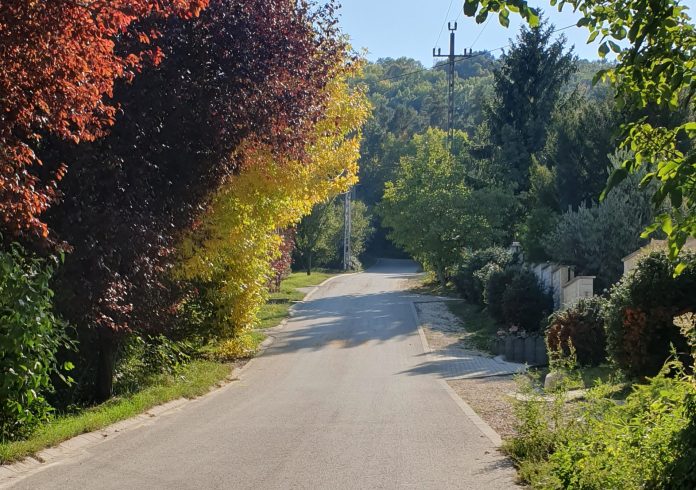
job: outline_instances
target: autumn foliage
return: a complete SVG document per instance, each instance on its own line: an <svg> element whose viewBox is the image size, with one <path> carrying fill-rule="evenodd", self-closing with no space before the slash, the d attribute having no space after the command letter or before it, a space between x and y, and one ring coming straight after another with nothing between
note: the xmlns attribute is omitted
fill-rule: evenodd
<svg viewBox="0 0 696 490"><path fill-rule="evenodd" d="M359 131L367 110L361 93L348 91L345 78L356 67L337 26L333 2L318 5L310 0L148 0L82 1L57 0L50 2L11 1L0 4L0 206L3 246L16 239L42 254L65 251L65 260L52 282L56 311L77 329L80 349L76 364L82 376L75 397L108 398L120 344L130 332L182 335L208 312L217 335L232 334L249 327L275 273L286 267L292 240L282 240L279 231L289 229L316 203L355 181Z"/></svg>
<svg viewBox="0 0 696 490"><path fill-rule="evenodd" d="M180 283L190 285L192 293L182 307L189 311L206 312L198 329L222 337L242 334L255 326L257 312L267 298L269 282L279 273L275 265L283 264L283 253L287 254L286 243L276 230L292 227L316 205L346 190L357 181L357 163L359 156L360 129L368 114L368 106L364 93L358 89L349 89L345 78L355 72L356 67L342 64L337 66L342 71L326 87L327 102L324 116L314 126L300 159L289 154L277 155L271 148L251 140L240 145L238 155L242 164L239 174L231 179L214 198L199 227L190 233L178 248L182 260L175 272Z"/></svg>
<svg viewBox="0 0 696 490"><path fill-rule="evenodd" d="M133 27L140 20L151 16L164 17L174 15L184 18L196 16L207 4L207 0L90 0L78 2L67 0L40 1L8 0L0 3L0 106L0 212L3 227L13 233L38 233L44 237L48 237L48 228L41 215L59 195L57 185L65 173L67 166L61 165L52 171L43 171L36 151L43 138L50 134L73 142L90 141L102 136L115 119L118 106L111 100L116 80L132 78L146 58L158 62L161 54L149 41L159 35L155 29ZM127 32L139 40L124 50L117 40Z"/></svg>

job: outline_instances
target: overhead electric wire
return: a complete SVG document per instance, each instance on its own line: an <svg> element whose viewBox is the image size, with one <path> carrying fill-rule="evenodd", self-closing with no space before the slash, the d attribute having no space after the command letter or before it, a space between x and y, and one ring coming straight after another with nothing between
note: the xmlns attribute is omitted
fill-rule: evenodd
<svg viewBox="0 0 696 490"><path fill-rule="evenodd" d="M477 41L479 40L493 16L489 16L488 19L482 28L477 36L472 43L469 49L472 51Z"/></svg>
<svg viewBox="0 0 696 490"><path fill-rule="evenodd" d="M449 5L442 25L435 44L436 47L438 43L444 30L445 24L447 23L452 6L454 2L454 0L450 0L450 4Z"/></svg>
<svg viewBox="0 0 696 490"><path fill-rule="evenodd" d="M389 81L432 70L448 64L448 62L443 62L437 64L430 68L425 67L415 70L390 77L387 77L377 80L377 82ZM504 46L489 50L482 51L467 57L468 58L461 58L454 61L454 63L457 63L489 54L505 49L512 45L510 44ZM554 30L550 33L553 34L568 29L572 27L576 27L576 24L573 24Z"/></svg>

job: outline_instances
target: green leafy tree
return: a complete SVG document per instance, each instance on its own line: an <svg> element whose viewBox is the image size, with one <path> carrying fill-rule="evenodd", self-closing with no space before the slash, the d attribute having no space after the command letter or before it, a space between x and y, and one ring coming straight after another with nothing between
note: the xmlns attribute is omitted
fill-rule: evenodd
<svg viewBox="0 0 696 490"><path fill-rule="evenodd" d="M294 264L305 269L308 275L311 275L312 269L316 264L324 264L328 261L332 251L330 240L340 229L342 224L337 213L333 212L334 207L334 200L329 202L317 204L309 215L303 218L297 227L295 238Z"/></svg>
<svg viewBox="0 0 696 490"><path fill-rule="evenodd" d="M647 169L642 185L655 180L657 185L653 195L654 205L669 203L672 212L659 214L655 223L646 229L646 235L661 229L669 238L671 259L676 259L688 236L696 236L696 123L694 119L696 102L696 28L680 0L563 0L550 0L549 4L572 9L582 14L577 27L584 27L590 32L588 42L599 41L598 53L603 58L613 51L618 61L614 66L601 70L595 75L595 80L607 80L616 90L618 107L630 110L634 117L623 126L621 146L633 152L612 175L607 188L613 187L629 175ZM497 13L501 24L508 26L510 12L519 13L533 27L539 24L539 13L524 0L464 0L464 14L476 17L477 22L484 22L490 13ZM657 109L669 112L685 112L686 118L652 118L646 114ZM679 273L685 266L679 266L674 272Z"/></svg>
<svg viewBox="0 0 696 490"><path fill-rule="evenodd" d="M0 441L15 439L25 435L40 423L45 421L53 410L46 399L46 395L54 390L52 379L54 375L69 383L63 372L73 367L69 362L61 366L58 360L59 351L71 345L65 332L67 324L53 313L53 292L48 285L53 272L53 266L46 261L34 258L15 243L8 251L0 251Z"/></svg>
<svg viewBox="0 0 696 490"><path fill-rule="evenodd" d="M618 142L616 137L620 122L620 117L610 96L599 97L590 97L580 91L572 94L569 99L559 106L554 112L546 146L539 159L554 169L559 211L577 208L582 203L588 205L598 199L606 183L612 167L609 157L615 150Z"/></svg>
<svg viewBox="0 0 696 490"><path fill-rule="evenodd" d="M451 157L448 150L446 133L438 129L429 129L425 134L414 136L415 154L403 157L400 162L395 180L387 183L379 212L385 225L390 229L389 237L397 244L426 266L436 272L439 282L445 282L446 270L457 262L463 248L485 247L493 242L491 227L473 197L471 189L465 184L465 167L462 156L467 145L466 134L455 131L455 158Z"/></svg>
<svg viewBox="0 0 696 490"><path fill-rule="evenodd" d="M338 267L342 264L343 254L344 226L344 205L342 199L335 199L327 203L318 204L313 208L312 213L304 218L297 226L295 241L296 246L294 256L295 265L305 269L309 275L314 267ZM373 232L367 207L362 201L354 200L351 204L351 249L353 257L358 258L364 253L367 244Z"/></svg>

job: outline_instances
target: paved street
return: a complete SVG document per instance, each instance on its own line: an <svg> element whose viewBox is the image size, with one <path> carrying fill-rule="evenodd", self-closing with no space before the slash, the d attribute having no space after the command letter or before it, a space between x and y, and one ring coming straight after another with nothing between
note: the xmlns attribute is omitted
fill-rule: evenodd
<svg viewBox="0 0 696 490"><path fill-rule="evenodd" d="M402 290L405 282L415 271L415 265L407 261L383 261L369 272L334 279L297 307L295 315L270 348L243 371L239 380L214 394L157 419L154 423L119 435L20 481L14 488L97 488L101 489L146 488L252 488L256 489L317 488L444 488L503 489L513 487L514 472L486 437L437 380L448 374L424 352L410 304L414 298Z"/></svg>

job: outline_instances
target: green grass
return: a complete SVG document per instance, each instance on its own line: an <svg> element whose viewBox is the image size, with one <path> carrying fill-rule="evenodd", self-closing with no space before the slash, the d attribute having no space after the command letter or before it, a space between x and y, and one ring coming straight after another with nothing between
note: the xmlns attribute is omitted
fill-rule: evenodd
<svg viewBox="0 0 696 490"><path fill-rule="evenodd" d="M279 292L272 293L267 304L262 307L258 314L259 324L259 328L264 329L276 326L289 316L289 308L292 306L293 302L300 301L305 297L306 293L298 290L300 288L315 286L321 283L327 279L337 274L337 272L320 270L308 275L304 272L295 272L282 281Z"/></svg>
<svg viewBox="0 0 696 490"><path fill-rule="evenodd" d="M448 282L444 287L436 280L433 273L428 272L419 286L411 289L412 292L419 294L452 297L458 297L457 291L452 283Z"/></svg>
<svg viewBox="0 0 696 490"><path fill-rule="evenodd" d="M101 429L144 412L153 407L182 397L193 398L207 393L211 387L231 374L231 365L208 361L193 361L184 367L177 376L163 375L153 378L149 386L138 392L128 396L116 397L103 404L87 409L77 414L58 417L36 430L28 439L14 442L0 443L0 464L16 461L81 434Z"/></svg>
<svg viewBox="0 0 696 490"><path fill-rule="evenodd" d="M465 329L469 335L467 337L467 342L477 349L483 351L490 352L492 343L496 336L500 326L486 311L485 309L469 304L463 301L453 301L445 303L449 310L455 315L462 320Z"/></svg>

